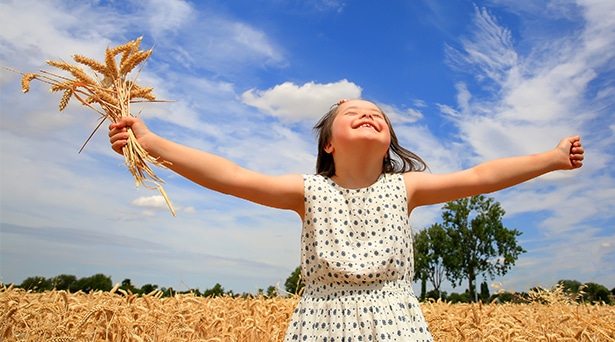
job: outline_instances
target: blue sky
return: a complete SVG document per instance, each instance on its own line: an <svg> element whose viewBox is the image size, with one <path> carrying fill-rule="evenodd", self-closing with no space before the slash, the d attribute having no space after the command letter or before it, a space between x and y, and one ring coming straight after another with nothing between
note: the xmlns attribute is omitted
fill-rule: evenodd
<svg viewBox="0 0 615 342"><path fill-rule="evenodd" d="M142 46L155 48L138 79L142 86L153 86L157 98L177 101L133 106L150 128L167 138L226 157L243 166L270 174L315 172L316 141L311 127L337 99L361 97L375 102L389 114L402 144L422 157L434 173L454 171L494 158L539 152L553 148L562 137L580 133L586 149L586 163L580 171L552 173L519 186L489 195L503 204L505 226L524 232L518 241L527 251L507 275L493 280L507 290L525 291L534 286L550 286L562 278L615 286L615 170L613 166L615 127L615 2L610 0L496 1L288 1L274 0L193 2L176 0L102 1L0 0L0 65L23 71L52 70L43 63L48 59L69 59L76 53L102 60L105 48L143 36ZM22 95L19 75L1 70L0 281L21 283L27 276L69 274L83 277L102 272L117 282L129 277L137 287L147 283L184 290L187 286L204 290L219 282L227 291L250 292L283 282L299 263L300 219L293 213L267 208L203 189L165 170L156 169L178 213L174 218L156 191L136 187L121 158L109 148L105 123L81 154L76 153L97 123L97 114L73 102L61 114L57 109L59 94L49 94L47 85L33 81L31 93ZM440 220L440 205L416 209L411 218L411 226L418 231Z"/></svg>

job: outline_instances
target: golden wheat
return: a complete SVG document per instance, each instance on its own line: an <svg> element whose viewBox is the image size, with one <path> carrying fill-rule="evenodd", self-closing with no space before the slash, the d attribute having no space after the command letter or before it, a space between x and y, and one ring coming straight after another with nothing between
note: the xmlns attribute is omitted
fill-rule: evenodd
<svg viewBox="0 0 615 342"><path fill-rule="evenodd" d="M213 298L198 297L191 294L177 294L172 297L162 297L161 291L154 291L146 295L139 296L115 287L111 292L75 293L71 294L64 291L50 291L43 293L34 293L11 287L0 288L0 305L4 313L0 317L0 338L4 341L233 341L282 341L290 318L298 301L298 297L265 297L261 296L245 298L228 296ZM435 341L502 341L506 342L529 341L615 341L615 306L580 304L559 299L546 304L542 302L531 302L524 304L452 304L439 301L423 303L422 308Z"/></svg>
<svg viewBox="0 0 615 342"><path fill-rule="evenodd" d="M152 50L147 50L149 51L138 51L123 61L120 66L119 74L124 74L128 72L145 60L150 57Z"/></svg>
<svg viewBox="0 0 615 342"><path fill-rule="evenodd" d="M113 50L109 48L106 49L105 58L105 65L106 67L104 75L109 77L113 80L120 78L120 74L117 67L117 64Z"/></svg>
<svg viewBox="0 0 615 342"><path fill-rule="evenodd" d="M137 66L142 65L150 57L152 50L139 50L142 37L116 47L106 49L104 63L99 62L91 58L76 54L72 56L75 62L86 66L93 72L93 76L88 75L82 67L64 61L46 60L48 65L70 73L71 77L64 76L43 70L38 73L22 73L22 92L27 93L30 89L30 82L35 79L51 85L50 92L62 91L63 95L59 104L60 112L66 108L71 98L75 98L84 105L92 109L101 115L101 122L90 135L79 151L81 151L106 118L114 123L124 117L133 115L130 110L130 104L134 102L157 101L152 92L153 88L137 86L136 81L138 70L131 80L130 75ZM169 163L152 157L142 148L129 128L129 136L128 143L123 149L126 165L133 176L137 187L141 185L148 188L158 189L165 200L172 214L176 215L172 205L166 193L160 184L165 182L156 175L148 163L164 168ZM121 53L119 65L116 58Z"/></svg>
<svg viewBox="0 0 615 342"><path fill-rule="evenodd" d="M36 78L36 74L34 73L27 73L25 74L24 74L21 80L22 88L22 92L26 93L28 92L30 88L30 81Z"/></svg>
<svg viewBox="0 0 615 342"><path fill-rule="evenodd" d="M71 89L66 89L63 94L63 95L59 104L59 110L62 111L65 109L69 101L73 94L73 90Z"/></svg>
<svg viewBox="0 0 615 342"><path fill-rule="evenodd" d="M91 58L86 57L81 55L72 55L73 59L77 62L85 65L89 67L94 71L99 73L102 75L106 74L105 73L106 67L101 63Z"/></svg>

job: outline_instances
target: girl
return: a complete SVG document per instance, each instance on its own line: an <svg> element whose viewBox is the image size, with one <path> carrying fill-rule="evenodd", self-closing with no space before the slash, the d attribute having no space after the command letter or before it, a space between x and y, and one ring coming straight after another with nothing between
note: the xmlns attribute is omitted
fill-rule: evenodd
<svg viewBox="0 0 615 342"><path fill-rule="evenodd" d="M110 126L110 141L114 150L119 153L127 140L127 128L132 129L142 147L151 155L170 162L172 170L204 187L271 207L295 211L303 221L301 240L301 259L302 277L306 286L288 327L285 341L433 341L412 288L413 256L409 216L414 208L500 190L531 179L551 171L575 169L582 166L584 151L578 136L563 138L555 149L538 154L493 160L462 171L439 175L425 173L426 165L418 156L400 146L389 120L378 106L365 100L344 100L335 105L314 128L319 132L317 166L317 174L270 176L244 169L224 158L175 143L155 135L138 118L128 117Z"/></svg>

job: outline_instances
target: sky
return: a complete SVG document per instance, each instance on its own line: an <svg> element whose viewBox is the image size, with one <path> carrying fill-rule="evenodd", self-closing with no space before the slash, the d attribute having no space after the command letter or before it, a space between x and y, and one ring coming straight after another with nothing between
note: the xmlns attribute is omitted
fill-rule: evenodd
<svg viewBox="0 0 615 342"><path fill-rule="evenodd" d="M301 220L295 213L268 208L201 188L167 170L155 168L178 215L173 217L158 191L136 186L121 157L110 149L106 121L81 153L77 152L99 122L99 115L73 100L63 112L57 111L61 93L50 94L48 85L33 80L29 94L21 93L20 75L5 68L26 72L57 71L44 63L49 59L72 61L73 53L103 61L105 49L143 36L142 48L155 48L137 78L140 85L153 87L156 98L174 101L132 105L132 110L156 133L174 141L226 157L241 166L272 175L315 172L316 140L312 127L334 102L344 98L363 98L378 104L390 117L401 144L425 159L432 173L446 173L470 167L487 160L552 150L563 137L580 134L586 151L582 169L551 173L515 187L490 194L505 209L504 226L523 232L517 241L526 251L505 276L485 280L509 291L526 291L535 286L550 287L563 278L615 287L615 5L613 0L489 1L442 0L388 1L298 0L208 1L158 0L98 1L0 0L0 172L0 282L18 284L28 277L68 274L81 278L102 272L117 283L129 278L137 288L147 283L177 290L212 288L216 283L239 294L281 285L299 264ZM441 205L416 208L409 222L415 232L441 221ZM455 289L445 282L445 291L464 292L465 283Z"/></svg>

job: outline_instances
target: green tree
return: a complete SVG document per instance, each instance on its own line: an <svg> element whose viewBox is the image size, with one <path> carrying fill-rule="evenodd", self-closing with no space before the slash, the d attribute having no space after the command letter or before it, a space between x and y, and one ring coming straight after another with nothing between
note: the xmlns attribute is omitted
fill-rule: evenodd
<svg viewBox="0 0 615 342"><path fill-rule="evenodd" d="M449 237L454 243L443 259L447 277L455 287L460 285L464 279L468 279L468 293L472 299L476 299L475 286L478 275L488 276L492 279L497 275L502 276L512 267L520 254L526 251L517 244L517 238L522 233L515 229L508 229L502 225L502 218L505 212L494 199L479 195L446 203L443 208L443 225Z"/></svg>
<svg viewBox="0 0 615 342"><path fill-rule="evenodd" d="M452 293L447 297L448 302L455 304L456 303L469 303L473 300L467 290L465 292L461 294L457 293Z"/></svg>
<svg viewBox="0 0 615 342"><path fill-rule="evenodd" d="M113 286L111 277L107 276L103 274L96 274L89 277L84 277L77 280L74 284L74 291L82 291L88 293L94 291L110 291Z"/></svg>
<svg viewBox="0 0 615 342"><path fill-rule="evenodd" d="M162 297L173 297L173 296L178 293L174 291L173 287L165 288L167 287L163 287L159 290L162 292ZM187 290L189 291L182 292L182 294L191 293L198 296L198 294L192 290ZM195 290L198 291L198 290L199 289Z"/></svg>
<svg viewBox="0 0 615 342"><path fill-rule="evenodd" d="M32 276L34 277L29 277L24 280L19 287L20 287L26 290L30 290L36 292L42 292L53 289L52 288L50 281L45 278L41 276Z"/></svg>
<svg viewBox="0 0 615 342"><path fill-rule="evenodd" d="M605 286L597 284L598 283L589 282L584 284L583 293L583 297L582 295L583 300L588 301L592 303L597 302L603 302L606 304L612 304L609 296L610 292Z"/></svg>
<svg viewBox="0 0 615 342"><path fill-rule="evenodd" d="M156 284L148 284L150 283L143 285L138 292L141 294L148 294L152 292L153 291L158 289L158 285Z"/></svg>
<svg viewBox="0 0 615 342"><path fill-rule="evenodd" d="M278 292L276 287L272 285L267 288L267 296L269 297L273 297L278 295Z"/></svg>
<svg viewBox="0 0 615 342"><path fill-rule="evenodd" d="M579 290L582 285L582 283L578 281L574 280L561 280L557 282L562 288L563 291L570 294L577 295L579 294Z"/></svg>
<svg viewBox="0 0 615 342"><path fill-rule="evenodd" d="M299 294L305 285L302 279L301 278L301 268L300 266L295 269L287 279L285 282L285 291L291 294Z"/></svg>
<svg viewBox="0 0 615 342"><path fill-rule="evenodd" d="M480 298L482 301L483 302L488 302L490 297L490 292L489 287L486 281L484 281L481 283L480 290Z"/></svg>
<svg viewBox="0 0 615 342"><path fill-rule="evenodd" d="M429 298L437 301L438 299L443 300L447 300L448 298L448 296L446 291L439 291L431 290L427 292L422 300L426 299L424 298Z"/></svg>
<svg viewBox="0 0 615 342"><path fill-rule="evenodd" d="M489 299L490 302L496 300L497 298L497 303L507 303L513 301L516 297L517 296L513 293L509 292L500 292L502 293L497 293L492 295Z"/></svg>
<svg viewBox="0 0 615 342"><path fill-rule="evenodd" d="M216 283L213 288L205 290L203 293L203 296L207 297L212 296L214 297L223 296L225 292L224 291L223 287L218 283Z"/></svg>
<svg viewBox="0 0 615 342"><path fill-rule="evenodd" d="M57 290L64 290L69 291L67 290L73 291L74 289L75 284L77 280L76 276L72 275L62 274L51 279L51 286Z"/></svg>
<svg viewBox="0 0 615 342"><path fill-rule="evenodd" d="M425 285L426 279L430 281L436 294L436 298L440 298L440 287L445 275L445 270L443 260L446 251L450 248L451 242L449 237L441 224L436 223L428 228L421 231L415 235L414 242L414 249L415 271L414 280L421 280L422 285L421 292L421 299L425 298Z"/></svg>
<svg viewBox="0 0 615 342"><path fill-rule="evenodd" d="M121 289L126 291L130 291L130 293L138 293L138 289L133 285L131 279L127 278L121 282L121 286L120 287Z"/></svg>
<svg viewBox="0 0 615 342"><path fill-rule="evenodd" d="M428 277L428 265L425 250L427 235L424 229L418 233L414 234L413 241L414 263L414 281L420 281L421 285L420 298L421 302L425 300L427 291L426 289L426 285Z"/></svg>

